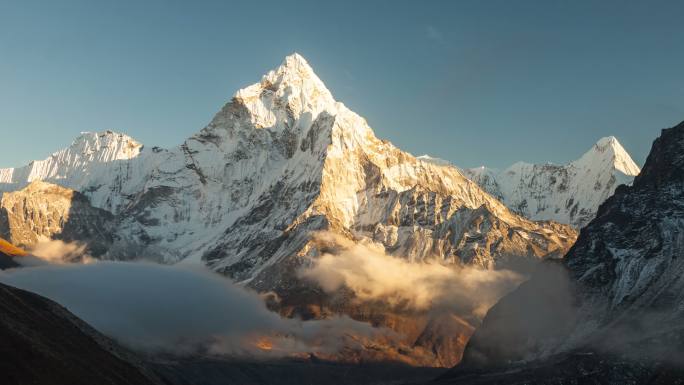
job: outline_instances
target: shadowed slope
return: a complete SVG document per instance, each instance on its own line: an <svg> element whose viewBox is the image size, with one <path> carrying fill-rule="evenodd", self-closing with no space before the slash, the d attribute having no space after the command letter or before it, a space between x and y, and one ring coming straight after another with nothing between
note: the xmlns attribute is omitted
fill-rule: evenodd
<svg viewBox="0 0 684 385"><path fill-rule="evenodd" d="M142 374L140 370L116 355L115 344L105 338L58 304L35 294L0 284L0 354L0 382L4 385L20 384L65 385L90 385L94 384L129 385L143 385L155 383ZM104 344L108 344L107 349L103 348Z"/></svg>

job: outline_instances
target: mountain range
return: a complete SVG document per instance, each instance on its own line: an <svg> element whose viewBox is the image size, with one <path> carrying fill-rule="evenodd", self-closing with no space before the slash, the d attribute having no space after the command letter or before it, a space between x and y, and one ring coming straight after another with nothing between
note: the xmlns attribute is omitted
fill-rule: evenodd
<svg viewBox="0 0 684 385"><path fill-rule="evenodd" d="M450 366L457 362L474 326L462 320L463 314L450 314L460 326L445 328L445 320L425 311L412 311L376 303L359 304L356 292L323 290L319 283L302 277L301 270L311 266L321 255L339 253L347 242L371 246L380 252L417 265L431 263L487 269L507 268L526 273L533 262L563 257L576 241L578 227L590 220L603 200L612 194L619 182L629 183L639 169L614 138L601 139L584 157L565 166L517 164L499 174L489 169L466 170L411 155L376 137L366 121L335 99L302 56L294 54L256 83L238 91L203 129L173 149L144 146L126 135L112 132L83 133L69 147L23 167L0 170L0 236L19 246L29 248L49 239L81 243L92 257L114 260L148 259L163 263L201 263L257 291L277 296L272 308L288 316L316 320L339 312L404 334L401 347L389 346L386 355L411 363Z"/></svg>
<svg viewBox="0 0 684 385"><path fill-rule="evenodd" d="M545 164L534 164L518 162L503 170L492 169L484 166L473 168L460 169L464 175L479 185L483 189L498 199L519 215L535 220L549 220L572 225L577 228L581 228L594 218L600 204L613 194L616 188L622 184L630 184L635 176L639 174L640 169L615 137L603 137L578 159L565 165ZM419 158L438 164L451 165L450 162L425 155Z"/></svg>
<svg viewBox="0 0 684 385"><path fill-rule="evenodd" d="M514 214L454 169L424 162L375 137L366 121L335 100L302 57L296 54L288 57L280 67L264 76L261 82L239 91L205 128L175 149L146 148L128 136L111 132L81 134L70 147L19 169L0 169L0 189L8 192L25 188L31 181L48 181L87 197L93 207L113 214L116 230L107 254L118 259L142 255L168 263L190 258L206 260L213 267L241 280L253 278L265 267L285 255L294 255L303 248L299 228L308 232L330 227L349 236L377 241L393 253L414 260L437 258L447 261L459 260L485 266L516 253L532 242L535 257L562 253L573 242L572 230L557 231L564 239L549 239L545 234L550 224L534 223ZM488 233L472 223L475 217L486 218L505 228L538 235L523 240L513 237L510 247L499 245L498 250L472 247L474 237L466 237L467 233ZM251 247L257 242L274 250L261 256L262 247ZM29 245L32 240L10 237L18 245ZM19 211L6 208L7 213Z"/></svg>

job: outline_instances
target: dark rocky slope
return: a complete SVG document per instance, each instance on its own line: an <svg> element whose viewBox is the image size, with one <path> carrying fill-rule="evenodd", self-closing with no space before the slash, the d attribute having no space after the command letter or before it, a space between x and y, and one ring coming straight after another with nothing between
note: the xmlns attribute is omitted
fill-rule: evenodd
<svg viewBox="0 0 684 385"><path fill-rule="evenodd" d="M156 379L152 381L140 364L128 362L128 354L119 349L116 345L59 305L41 296L5 285L0 284L0 384L7 385L21 384L60 385L143 385L159 383Z"/></svg>

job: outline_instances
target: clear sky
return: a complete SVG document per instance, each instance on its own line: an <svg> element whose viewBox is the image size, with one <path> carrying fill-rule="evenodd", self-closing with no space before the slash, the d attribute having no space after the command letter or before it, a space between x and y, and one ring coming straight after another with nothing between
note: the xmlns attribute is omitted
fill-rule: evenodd
<svg viewBox="0 0 684 385"><path fill-rule="evenodd" d="M640 165L661 128L673 126L684 119L684 2L680 1L369 1L68 1L0 1L0 167L18 166L68 145L79 132L109 129L129 134L149 146L173 147L204 126L237 89L258 81L263 73L279 65L285 55L296 51L304 55L337 99L367 119L377 135L416 155L427 153L462 165L504 167L518 160L561 163L576 158L601 137L615 134Z"/></svg>

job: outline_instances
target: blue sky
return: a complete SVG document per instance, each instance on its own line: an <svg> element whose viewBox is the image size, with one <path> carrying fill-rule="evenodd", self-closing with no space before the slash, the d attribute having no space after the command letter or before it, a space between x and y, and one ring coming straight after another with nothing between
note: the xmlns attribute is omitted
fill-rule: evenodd
<svg viewBox="0 0 684 385"><path fill-rule="evenodd" d="M377 135L416 155L427 153L467 166L487 165L501 168L518 160L561 163L578 157L601 136L616 135L640 165L660 129L684 121L684 1L407 1L284 2L172 1L0 1L0 167L17 166L66 146L79 132L109 129L127 133L149 146L171 147L203 127L237 89L255 82L291 52L301 52L337 98L369 121Z"/></svg>

